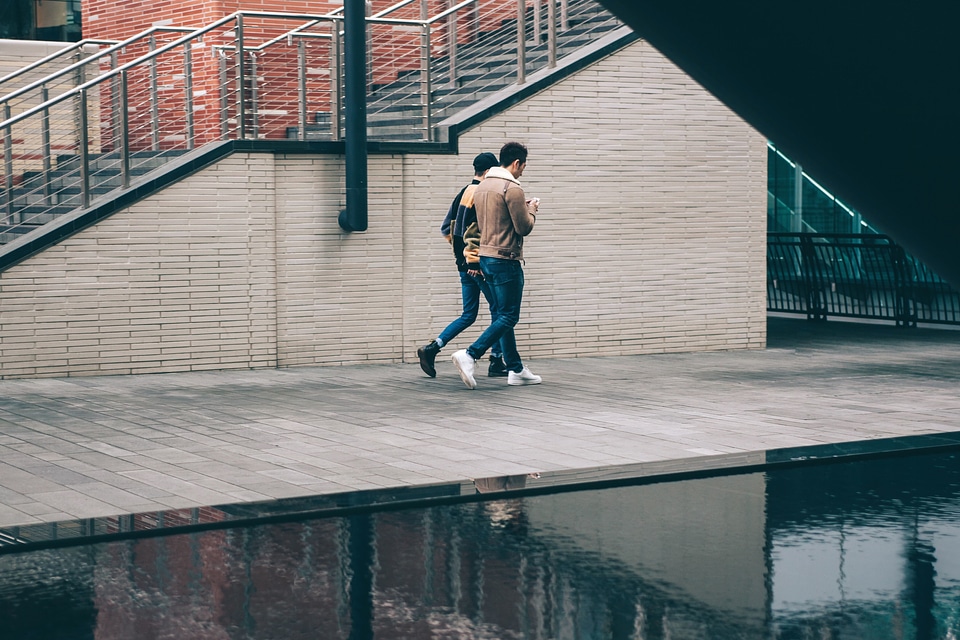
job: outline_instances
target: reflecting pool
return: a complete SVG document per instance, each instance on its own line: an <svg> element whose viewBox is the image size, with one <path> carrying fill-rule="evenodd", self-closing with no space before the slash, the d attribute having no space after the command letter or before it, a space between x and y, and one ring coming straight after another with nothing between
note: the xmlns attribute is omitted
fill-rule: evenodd
<svg viewBox="0 0 960 640"><path fill-rule="evenodd" d="M0 638L7 639L367 639L798 639L943 639L960 637L960 469L956 452L782 468L773 471L405 509L4 554L0 556ZM523 486L522 478L511 478L496 486L478 486L478 492Z"/></svg>

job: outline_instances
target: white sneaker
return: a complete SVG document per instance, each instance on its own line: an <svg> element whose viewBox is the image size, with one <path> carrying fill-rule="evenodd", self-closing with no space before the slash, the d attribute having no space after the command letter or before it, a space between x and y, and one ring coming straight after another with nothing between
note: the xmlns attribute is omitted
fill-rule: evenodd
<svg viewBox="0 0 960 640"><path fill-rule="evenodd" d="M451 358L456 367L463 382L470 389L475 389L477 385L474 375L475 365L475 361L464 348L453 353Z"/></svg>
<svg viewBox="0 0 960 640"><path fill-rule="evenodd" d="M525 366L520 373L510 371L508 375L508 385L529 385L540 384L542 380L541 376L534 374Z"/></svg>

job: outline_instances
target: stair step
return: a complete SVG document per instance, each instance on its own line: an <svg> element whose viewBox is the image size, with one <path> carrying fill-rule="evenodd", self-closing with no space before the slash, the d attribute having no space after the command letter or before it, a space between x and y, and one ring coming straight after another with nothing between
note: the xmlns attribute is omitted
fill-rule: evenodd
<svg viewBox="0 0 960 640"><path fill-rule="evenodd" d="M0 244L5 244L11 242L43 225L41 224L22 224L14 225L0 224Z"/></svg>
<svg viewBox="0 0 960 640"><path fill-rule="evenodd" d="M51 207L31 205L20 209L15 214L15 218L20 221L20 224L26 224L41 225L50 222L63 215L73 211L78 207L62 205Z"/></svg>
<svg viewBox="0 0 960 640"><path fill-rule="evenodd" d="M156 168L162 166L171 160L188 152L187 150L167 150L163 151L138 151L130 153L130 167L149 167ZM113 168L119 168L122 159L117 151L108 153L90 156L88 166L92 172ZM56 161L56 170L80 170L80 157L76 154L71 155L58 155Z"/></svg>

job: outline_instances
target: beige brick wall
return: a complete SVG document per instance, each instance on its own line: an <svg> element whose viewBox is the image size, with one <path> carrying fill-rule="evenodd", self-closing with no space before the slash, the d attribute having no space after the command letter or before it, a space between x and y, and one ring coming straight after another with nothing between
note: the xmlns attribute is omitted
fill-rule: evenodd
<svg viewBox="0 0 960 640"><path fill-rule="evenodd" d="M0 369L4 378L76 375L142 373L273 366L276 362L276 285L273 157L265 155L232 157L90 228L0 274Z"/></svg>
<svg viewBox="0 0 960 640"><path fill-rule="evenodd" d="M523 182L528 194L542 197L541 214L527 245L525 304L517 332L521 353L535 371L537 358L648 353L763 347L765 342L765 140L645 43L640 41L462 135L459 155L372 155L369 160L369 231L350 235L339 230L336 216L344 204L343 157L236 154L0 274L0 377L136 373L206 369L413 361L416 347L438 334L459 312L459 283L449 248L438 227L455 192L470 179L472 157L481 150L497 151L508 138L526 142L531 153ZM445 354L470 343L490 319L485 309L476 325L465 332Z"/></svg>
<svg viewBox="0 0 960 640"><path fill-rule="evenodd" d="M435 230L451 196L471 173L470 160L478 151L497 151L504 141L515 138L527 144L531 154L522 181L528 194L542 199L537 225L526 243L524 309L517 329L520 354L526 357L647 353L761 347L765 344L766 140L645 42L639 42L472 130L460 139L460 160L431 164L429 177L416 170L405 172L407 191L447 184L430 203L411 202L405 214L406 333L408 354L415 343L436 336L456 314L457 274L442 269L452 259ZM472 327L456 343L465 347L478 333ZM421 238L429 240L425 255L418 247Z"/></svg>

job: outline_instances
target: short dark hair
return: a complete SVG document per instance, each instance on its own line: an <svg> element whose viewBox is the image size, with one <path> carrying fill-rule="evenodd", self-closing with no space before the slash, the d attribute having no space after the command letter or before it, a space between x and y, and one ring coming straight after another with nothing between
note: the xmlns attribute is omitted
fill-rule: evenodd
<svg viewBox="0 0 960 640"><path fill-rule="evenodd" d="M522 165L527 161L528 150L522 143L513 141L504 144L500 151L500 166L505 168L510 166L514 161L519 160Z"/></svg>
<svg viewBox="0 0 960 640"><path fill-rule="evenodd" d="M498 165L498 160L496 156L489 152L485 152L476 156L473 162L473 166L475 171L475 175L479 176L491 168Z"/></svg>

